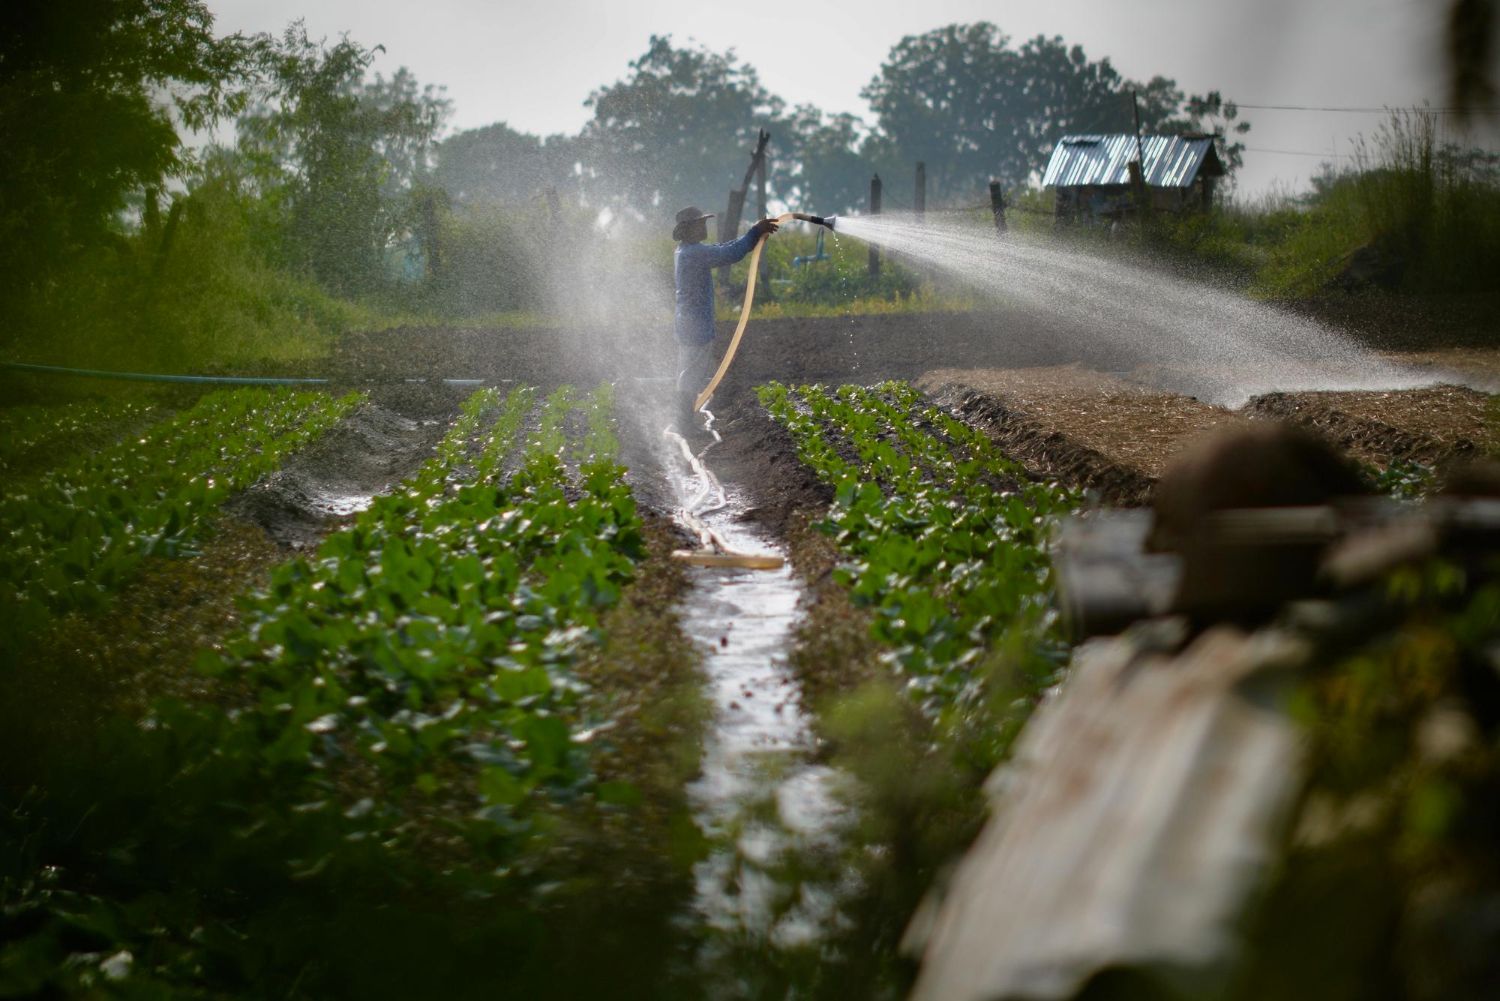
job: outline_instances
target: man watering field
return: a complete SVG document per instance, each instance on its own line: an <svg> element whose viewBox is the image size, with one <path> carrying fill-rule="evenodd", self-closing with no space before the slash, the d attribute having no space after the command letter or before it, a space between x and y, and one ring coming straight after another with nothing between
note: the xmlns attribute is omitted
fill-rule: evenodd
<svg viewBox="0 0 1500 1001"><path fill-rule="evenodd" d="M763 235L774 234L779 226L775 220L763 219L756 223L739 239L719 244L704 244L708 234L707 219L714 217L693 205L677 212L673 238L679 242L675 252L675 330L678 348L678 430L685 432L693 426L693 404L695 396L712 378L716 360L713 348L715 303L712 274L714 268L735 263L751 252Z"/></svg>

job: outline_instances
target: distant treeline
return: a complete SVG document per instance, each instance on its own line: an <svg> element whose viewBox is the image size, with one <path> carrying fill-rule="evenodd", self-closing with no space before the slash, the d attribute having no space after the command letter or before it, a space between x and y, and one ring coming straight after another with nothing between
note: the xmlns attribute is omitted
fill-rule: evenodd
<svg viewBox="0 0 1500 1001"><path fill-rule="evenodd" d="M787 103L763 87L755 69L735 56L655 35L621 79L586 95L592 117L576 135L534 136L500 123L443 136L452 107L441 90L400 69L387 76L372 69L383 48L309 38L300 21L280 35L218 35L202 0L15 0L0 16L0 296L10 307L0 352L143 360L268 358L315 353L330 331L392 313L444 316L550 309L558 283L550 272L576 264L574 251L547 233L641 224L664 241L674 209L691 202L721 212L729 189L740 184L760 129L771 134L766 182L771 200L828 214L862 206L872 173L884 175L886 210L908 208L906 179L924 162L928 208L974 206L993 176L1011 190L1033 187L1058 136L1133 130L1187 131L1219 134L1221 159L1233 170L1248 125L1218 92L1188 96L1166 76L1135 82L1056 36L1017 42L992 23L956 24L900 39L864 90L870 120ZM234 141L199 149L190 139L230 121Z"/></svg>
<svg viewBox="0 0 1500 1001"><path fill-rule="evenodd" d="M905 172L925 160L932 202L974 200L992 174L1021 186L1038 175L1052 142L1064 132L1130 129L1137 92L1143 129L1221 129L1235 119L1235 107L1215 94L1189 98L1165 76L1137 84L1057 38L1037 37L1019 45L992 24L953 25L900 40L866 90L874 121L788 104L762 87L756 70L735 56L654 36L624 78L586 96L594 116L577 135L532 136L500 123L439 139L451 107L439 88L421 85L403 68L388 77L371 71L378 51L346 37L334 43L310 39L299 22L280 36L215 36L210 13L200 0L17 0L3 17L15 28L0 33L0 174L5 180L0 218L0 273L11 291L44 285L69 259L141 229L166 240L181 221L170 212L205 189L240 200L250 239L270 260L316 279L336 293L365 292L388 277L390 248L428 236L452 207L535 202L555 191L561 208L579 207L663 220L681 203L717 203L743 173L758 129L771 132L770 197L832 213L858 205L872 171ZM235 144L194 153L185 135L228 119L238 124Z"/></svg>

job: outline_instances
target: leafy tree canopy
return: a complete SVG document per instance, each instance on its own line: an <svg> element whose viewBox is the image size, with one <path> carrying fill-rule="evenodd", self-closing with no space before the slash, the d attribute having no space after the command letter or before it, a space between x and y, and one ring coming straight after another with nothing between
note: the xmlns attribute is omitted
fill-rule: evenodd
<svg viewBox="0 0 1500 1001"><path fill-rule="evenodd" d="M717 198L740 181L760 127L782 135L783 102L766 91L753 68L739 61L733 52L715 53L702 47L674 48L670 36L652 36L647 52L631 64L628 78L594 92L586 102L595 114L583 131L583 160L594 183L593 201L624 207L642 216L659 217L687 204Z"/></svg>
<svg viewBox="0 0 1500 1001"><path fill-rule="evenodd" d="M396 235L409 227L411 205L407 195L430 167L435 138L449 111L449 103L434 87L421 88L404 68L389 79L365 77L379 47L367 50L345 37L332 46L309 39L300 21L288 28L279 43L264 45L265 85L258 104L239 120L239 149L262 193L283 211L284 247L292 262L341 292L369 291L381 281L384 252Z"/></svg>
<svg viewBox="0 0 1500 1001"><path fill-rule="evenodd" d="M1060 37L1037 36L1018 47L995 24L982 22L952 25L901 39L863 93L878 118L879 137L901 161L925 161L933 198L959 198L973 195L990 174L1012 184L1026 184L1042 171L1051 148L1062 134L1133 131L1132 90L1140 94L1141 128L1146 131L1169 130L1214 119L1233 120L1238 110L1217 94L1185 100L1172 80L1157 76L1148 85L1126 81L1107 60L1091 61L1080 46L1067 46Z"/></svg>
<svg viewBox="0 0 1500 1001"><path fill-rule="evenodd" d="M0 280L13 289L39 283L69 255L107 239L110 225L131 194L158 187L187 168L176 120L191 128L203 127L242 107L251 42L239 35L218 39L212 33L212 16L200 0L11 0L0 7L0 178Z"/></svg>
<svg viewBox="0 0 1500 1001"><path fill-rule="evenodd" d="M579 155L577 140L564 136L541 137L517 131L503 122L458 133L444 140L437 149L432 182L447 191L454 204L462 205L486 202L515 203L534 199L551 187L560 192L577 189L575 168Z"/></svg>
<svg viewBox="0 0 1500 1001"><path fill-rule="evenodd" d="M866 198L870 161L861 151L864 128L857 116L846 113L827 115L811 105L797 107L788 125L788 130L796 139L799 153L793 175L783 180L794 186L794 193L777 188L797 204L824 215L845 212L862 204Z"/></svg>

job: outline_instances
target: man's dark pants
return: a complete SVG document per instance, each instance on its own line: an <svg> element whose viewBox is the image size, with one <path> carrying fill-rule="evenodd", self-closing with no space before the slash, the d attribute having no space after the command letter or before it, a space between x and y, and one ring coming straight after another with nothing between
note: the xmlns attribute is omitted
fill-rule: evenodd
<svg viewBox="0 0 1500 1001"><path fill-rule="evenodd" d="M678 344L677 414L676 419L680 428L695 428L701 426L701 418L696 418L693 409L693 403L697 395L707 386L715 371L717 362L713 341L699 345Z"/></svg>

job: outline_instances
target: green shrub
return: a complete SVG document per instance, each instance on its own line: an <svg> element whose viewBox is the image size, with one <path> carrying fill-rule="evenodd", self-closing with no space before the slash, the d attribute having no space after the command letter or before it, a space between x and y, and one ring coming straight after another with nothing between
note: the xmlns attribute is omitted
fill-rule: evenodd
<svg viewBox="0 0 1500 1001"><path fill-rule="evenodd" d="M1371 248L1387 271L1391 285L1403 292L1422 294L1487 293L1493 291L1493 261L1500 257L1500 157L1442 141L1434 112L1395 112L1370 142L1361 140L1352 169L1320 178L1316 192L1300 210L1285 205L1268 214L1259 228L1275 236L1257 280L1258 289L1269 295L1304 295L1321 290L1343 273L1356 249Z"/></svg>
<svg viewBox="0 0 1500 1001"><path fill-rule="evenodd" d="M232 178L207 178L189 194L181 196L176 222L144 227L79 256L48 285L22 297L3 336L6 356L31 361L95 368L141 369L174 373L215 369L256 368L325 355L334 335L369 318L369 309L330 297L312 281L296 277L269 262L263 252L255 202L241 192Z"/></svg>

